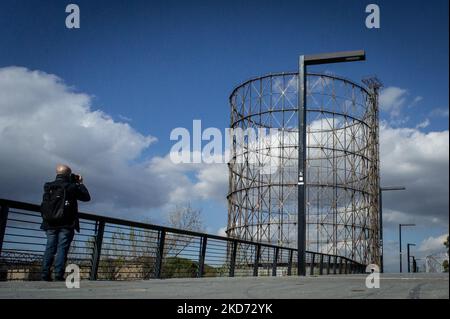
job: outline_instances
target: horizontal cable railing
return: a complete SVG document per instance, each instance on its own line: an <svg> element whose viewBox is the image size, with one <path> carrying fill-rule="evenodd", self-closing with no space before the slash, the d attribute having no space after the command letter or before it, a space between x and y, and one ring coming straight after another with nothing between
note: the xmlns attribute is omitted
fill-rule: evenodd
<svg viewBox="0 0 450 319"><path fill-rule="evenodd" d="M76 234L69 252L68 263L76 264L80 269L81 279L100 280L123 280L165 278L256 276L288 276L297 274L297 249L185 230L85 213L79 213L80 225L80 232ZM45 233L40 229L41 220L40 207L29 203L0 199L0 280L40 280L42 258L46 243ZM305 258L307 275L316 275L362 273L366 270L364 265L344 257L308 251Z"/></svg>

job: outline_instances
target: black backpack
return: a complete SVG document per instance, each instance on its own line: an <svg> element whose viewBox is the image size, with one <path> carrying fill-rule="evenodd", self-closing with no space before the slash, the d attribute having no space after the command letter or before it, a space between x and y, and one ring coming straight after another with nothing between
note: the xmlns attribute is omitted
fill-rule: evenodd
<svg viewBox="0 0 450 319"><path fill-rule="evenodd" d="M66 183L51 182L46 184L42 202L40 210L43 219L48 222L56 222L64 220L67 217L68 211L69 202L66 197L68 184Z"/></svg>

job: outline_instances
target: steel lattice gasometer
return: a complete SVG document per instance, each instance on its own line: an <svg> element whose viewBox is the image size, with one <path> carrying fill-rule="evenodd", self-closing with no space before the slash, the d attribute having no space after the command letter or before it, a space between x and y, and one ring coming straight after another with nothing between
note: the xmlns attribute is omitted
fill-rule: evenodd
<svg viewBox="0 0 450 319"><path fill-rule="evenodd" d="M306 186L307 250L343 256L365 264L379 261L379 215L378 198L379 186L378 93L376 87L367 88L345 79L330 75L309 73L307 77L307 139ZM298 73L282 73L269 75L250 80L237 87L230 96L231 112L231 151L229 167L228 221L227 236L297 248L298 118Z"/></svg>

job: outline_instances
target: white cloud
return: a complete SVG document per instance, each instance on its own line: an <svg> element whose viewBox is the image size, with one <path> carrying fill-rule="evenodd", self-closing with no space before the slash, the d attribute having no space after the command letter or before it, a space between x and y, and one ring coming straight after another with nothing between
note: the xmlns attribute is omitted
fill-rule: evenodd
<svg viewBox="0 0 450 319"><path fill-rule="evenodd" d="M423 97L422 96L418 96L414 99L413 103L417 103L423 100Z"/></svg>
<svg viewBox="0 0 450 319"><path fill-rule="evenodd" d="M228 184L228 168L226 164L218 163L209 164L201 163L182 163L176 164L172 162L169 154L164 157L154 157L151 161L150 169L167 182L172 190L170 197L170 203L179 204L188 200L214 200L225 203Z"/></svg>
<svg viewBox="0 0 450 319"><path fill-rule="evenodd" d="M438 252L445 251L446 249L444 245L445 240L446 241L448 234L443 234L443 235L436 237L429 237L423 240L420 245L418 249L420 252L424 252L426 254L430 254Z"/></svg>
<svg viewBox="0 0 450 319"><path fill-rule="evenodd" d="M54 174L54 168L57 163L67 163L76 171L83 174L93 196L95 204L105 207L157 207L166 201L165 195L155 185L156 177L146 170L144 164L128 164L138 158L144 150L157 140L153 137L140 134L127 124L113 121L111 117L100 111L92 109L90 96L83 93L78 93L65 85L59 77L38 71L31 71L25 68L15 67L0 68L0 142L2 149L0 160L0 175L3 182L0 187L2 197L39 202L43 182ZM156 193L158 196L148 196L148 193Z"/></svg>
<svg viewBox="0 0 450 319"><path fill-rule="evenodd" d="M396 224L403 223L412 223L415 221L413 216L409 215L406 213L399 211L398 211L385 208L383 210L383 221L385 224L388 223Z"/></svg>
<svg viewBox="0 0 450 319"><path fill-rule="evenodd" d="M226 237L227 235L226 236L226 231L227 227L222 227L218 229L217 234L218 236L222 236Z"/></svg>
<svg viewBox="0 0 450 319"><path fill-rule="evenodd" d="M408 90L393 86L387 87L381 90L379 98L379 105L381 110L390 114L391 118L391 125L398 124L395 126L403 125L408 119L398 119L399 116L402 115L402 110L406 105L410 108L416 105L423 100L423 96L417 96L411 100L409 97L409 92ZM400 123L396 122L400 121Z"/></svg>
<svg viewBox="0 0 450 319"><path fill-rule="evenodd" d="M94 200L89 205L89 210L107 214L117 214L127 218L132 213L146 214L151 209L196 199L217 198L226 196L226 170L222 170L218 167L199 164L195 166L179 166L171 164L168 156L142 161L141 154L156 141L155 137L142 135L126 123L114 121L110 116L98 110L93 109L91 96L75 91L54 75L19 67L0 68L0 143L1 147L0 160L0 197L33 202L37 203L41 199L43 183L54 177L54 168L57 163L68 163L75 172L81 172ZM191 179L186 173L194 174Z"/></svg>
<svg viewBox="0 0 450 319"><path fill-rule="evenodd" d="M417 96L417 98L416 96L412 102L411 101L410 107L413 107L414 106L423 100L423 97L421 96Z"/></svg>
<svg viewBox="0 0 450 319"><path fill-rule="evenodd" d="M126 116L119 114L118 117L119 119L125 122L132 122L132 119Z"/></svg>
<svg viewBox="0 0 450 319"><path fill-rule="evenodd" d="M433 117L448 117L449 115L449 109L447 108L436 108L432 110L429 115Z"/></svg>
<svg viewBox="0 0 450 319"><path fill-rule="evenodd" d="M142 216L153 209L164 209L170 206L188 201L216 200L225 204L228 182L227 164L173 164L168 155L141 160L141 154L157 140L153 137L140 134L127 123L117 122L103 112L93 109L91 96L76 92L54 75L17 67L0 68L0 180L0 197L35 202L40 202L43 183L54 176L54 166L58 163L68 163L74 170L83 174L94 200L89 205L89 210L105 214L115 214L127 218L134 212ZM394 128L384 123L380 131L382 185L406 185L407 191L387 192L383 193L384 219L387 225L403 221L413 222L419 220L428 225L442 225L448 222L449 142L449 131L423 133L415 128ZM401 104L401 93L394 104Z"/></svg>
<svg viewBox="0 0 450 319"><path fill-rule="evenodd" d="M420 123L416 125L416 129L425 128L429 126L430 125L430 121L427 117L425 120Z"/></svg>
<svg viewBox="0 0 450 319"><path fill-rule="evenodd" d="M199 194L202 199L214 199L220 201L226 201L226 196L228 185L228 169L226 164L210 164L205 166L197 172L197 178L198 182L194 186L194 190L196 194Z"/></svg>
<svg viewBox="0 0 450 319"><path fill-rule="evenodd" d="M398 226L399 223L414 223L418 225L437 226L437 227L442 226L442 218L437 217L433 215L428 214L418 215L411 214L404 212L387 208L384 202L383 215L383 224L389 226L394 226L392 225ZM393 194L392 197L396 197Z"/></svg>
<svg viewBox="0 0 450 319"><path fill-rule="evenodd" d="M406 187L405 191L383 192L383 205L386 213L384 217L387 223L416 219L420 219L429 224L444 223L448 221L449 190L448 186L449 180L449 131L433 132L424 133L417 129L407 128L393 128L386 124L383 124L380 131L381 181L382 186L401 185Z"/></svg>
<svg viewBox="0 0 450 319"><path fill-rule="evenodd" d="M396 116L400 115L401 108L404 106L408 93L407 89L403 89L396 87L388 87L384 89L380 92L379 100L380 108L384 111L389 112L392 116Z"/></svg>

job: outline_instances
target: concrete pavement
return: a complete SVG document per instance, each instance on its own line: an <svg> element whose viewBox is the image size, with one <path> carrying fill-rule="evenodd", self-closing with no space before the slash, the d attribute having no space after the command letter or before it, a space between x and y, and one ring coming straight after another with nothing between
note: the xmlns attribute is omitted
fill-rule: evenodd
<svg viewBox="0 0 450 319"><path fill-rule="evenodd" d="M417 273L415 274L381 274L380 288L367 289L365 285L366 275L329 275L309 277L245 277L223 278L178 279L135 281L82 281L79 289L67 289L64 282L0 282L0 298L146 298L158 298L217 299L278 298L288 299L307 298L328 298L332 299L357 298L393 298L398 299L449 298L449 274L439 274Z"/></svg>

